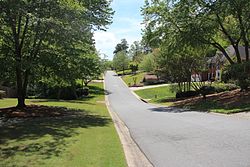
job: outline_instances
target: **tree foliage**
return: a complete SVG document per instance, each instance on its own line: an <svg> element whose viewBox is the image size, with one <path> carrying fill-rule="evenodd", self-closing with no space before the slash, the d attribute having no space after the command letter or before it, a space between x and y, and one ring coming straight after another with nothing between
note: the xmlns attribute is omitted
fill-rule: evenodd
<svg viewBox="0 0 250 167"><path fill-rule="evenodd" d="M110 7L110 0L92 0L88 1L82 0L77 1L71 0L56 1L54 0L37 0L33 1L21 0L0 0L0 45L1 43L0 59L1 63L6 64L7 70L3 69L3 72L7 71L6 76L14 76L16 81L18 98L18 107L25 107L25 99L28 85L31 78L39 78L43 80L52 80L59 84L73 82L77 75L76 71L78 62L77 58L82 56L87 55L91 52L95 52L93 39L93 30L102 29L106 28L105 26L111 23L113 11Z"/></svg>
<svg viewBox="0 0 250 167"><path fill-rule="evenodd" d="M154 54L152 53L150 53L143 56L143 58L142 63L141 61L139 68L140 66L140 69L146 72L154 72L156 69L156 58Z"/></svg>
<svg viewBox="0 0 250 167"><path fill-rule="evenodd" d="M169 34L173 34L178 37L179 41L193 46L210 45L221 51L231 64L237 63L241 63L242 59L239 54L238 45L244 45L246 53L246 60L249 61L249 30L250 26L249 17L250 8L249 7L250 1L246 0L219 0L215 1L199 0L195 0L191 1L187 0L174 1L158 0L156 1L152 0L150 3L147 0L143 10L146 26L144 38L151 47L157 46L160 44L154 40L164 39L168 38ZM234 47L237 59L236 62L228 55L224 48L228 43ZM168 40L174 40L173 38Z"/></svg>
<svg viewBox="0 0 250 167"><path fill-rule="evenodd" d="M151 48L160 48L161 53L157 62L159 70L169 77L174 82L179 82L182 80L189 81L192 71L202 70L202 66L205 62L202 63L200 60L205 60L204 57L214 52L211 47L220 51L221 51L230 64L240 64L244 61L249 61L249 52L250 6L250 1L246 0L218 0L214 1L206 0L177 0L146 0L142 11L144 18L144 23L146 27L144 30L143 39L144 44ZM225 49L228 45L232 45L235 52L235 58L231 57L226 51ZM246 60L241 56L239 50L240 45L245 46Z"/></svg>
<svg viewBox="0 0 250 167"><path fill-rule="evenodd" d="M143 57L143 49L141 45L138 41L134 41L132 45L130 47L129 51L129 55L133 62L138 63L140 63L142 61Z"/></svg>
<svg viewBox="0 0 250 167"><path fill-rule="evenodd" d="M130 61L128 56L126 52L127 51L122 50L124 51L121 51L115 54L114 58L113 59L113 64L114 68L118 71L123 71L123 75L124 73L124 72L127 68L128 70L129 61Z"/></svg>
<svg viewBox="0 0 250 167"><path fill-rule="evenodd" d="M117 44L113 53L116 54L119 52L124 51L127 53L127 50L129 47L126 39L122 39L121 41L122 42Z"/></svg>

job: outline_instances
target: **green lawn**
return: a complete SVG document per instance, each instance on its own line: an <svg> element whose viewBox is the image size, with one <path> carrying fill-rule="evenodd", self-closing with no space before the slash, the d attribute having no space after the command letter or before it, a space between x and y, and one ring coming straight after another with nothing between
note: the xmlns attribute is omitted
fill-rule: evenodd
<svg viewBox="0 0 250 167"><path fill-rule="evenodd" d="M27 104L35 104L51 106L60 106L67 107L69 111L78 109L79 114L76 116L70 116L54 118L34 118L10 125L0 126L0 166L7 167L11 167L16 166L21 167L30 166L34 167L38 166L53 167L125 167L126 165L125 158L120 141L106 107L104 100L104 94L101 82L96 84L91 84L91 98L81 100L71 101L41 100L27 100ZM5 99L0 101L0 108L13 106L17 103L15 99Z"/></svg>
<svg viewBox="0 0 250 167"><path fill-rule="evenodd" d="M219 102L218 99L220 99L220 95L216 96L212 98L207 98L207 100L204 100L201 98L197 100L190 99L190 101L182 102L181 100L176 103L170 101L172 100L169 99L174 99L175 97L175 93L171 91L171 86L165 86L161 87L154 88L139 90L135 91L136 94L142 98L150 102L167 106L173 106L177 107L186 108L199 111L206 111L220 113L228 114L240 112L250 111L250 99L248 95L243 95L235 97L226 96L225 98L226 99ZM224 89L228 85L220 84L215 84L216 88ZM229 93L229 90L224 93ZM232 99L234 100L229 100Z"/></svg>
<svg viewBox="0 0 250 167"><path fill-rule="evenodd" d="M124 74L123 71L117 71L115 72L119 75L124 75L122 74L128 75L132 73L132 72L129 68L128 70L124 70Z"/></svg>
<svg viewBox="0 0 250 167"><path fill-rule="evenodd" d="M140 90L135 91L135 93L139 96L144 99L149 100L149 102L158 103L162 103L163 100L167 99L171 99L175 98L175 93L171 91L171 90L170 86L161 86L163 87L152 88Z"/></svg>
<svg viewBox="0 0 250 167"><path fill-rule="evenodd" d="M200 111L206 111L218 113L229 114L243 112L249 112L250 110L250 104L234 105L230 105L222 104L218 102L215 100L208 100L204 101L200 101L196 103L191 105L187 105L186 108L192 109Z"/></svg>
<svg viewBox="0 0 250 167"><path fill-rule="evenodd" d="M129 86L135 85L134 84L134 79L136 79L136 85L142 84L141 83L142 79L143 80L145 73L139 72L141 73L134 74L136 75L133 75L129 74L131 75L126 75L122 77L123 81Z"/></svg>

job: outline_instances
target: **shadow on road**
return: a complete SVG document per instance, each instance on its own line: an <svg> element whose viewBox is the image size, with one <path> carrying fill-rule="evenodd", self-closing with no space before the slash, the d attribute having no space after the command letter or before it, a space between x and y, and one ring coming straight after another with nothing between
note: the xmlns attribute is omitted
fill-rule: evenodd
<svg viewBox="0 0 250 167"><path fill-rule="evenodd" d="M113 93L112 92L107 90L104 90L105 95L109 95Z"/></svg>
<svg viewBox="0 0 250 167"><path fill-rule="evenodd" d="M192 112L207 112L205 111L195 111L188 109L184 109L173 107L154 107L156 108L152 108L148 109L151 110L153 112L162 112L173 113L177 113Z"/></svg>

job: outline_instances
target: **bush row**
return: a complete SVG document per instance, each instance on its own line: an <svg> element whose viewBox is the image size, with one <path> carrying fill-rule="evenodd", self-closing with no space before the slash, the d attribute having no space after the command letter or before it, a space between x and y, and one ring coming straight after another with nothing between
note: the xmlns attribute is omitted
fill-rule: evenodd
<svg viewBox="0 0 250 167"><path fill-rule="evenodd" d="M227 84L217 83L219 84L215 84L212 86L204 86L199 89L201 90L195 91L178 92L176 94L176 98L183 98L192 97L200 95L200 94L204 96L204 97L209 94L218 93L227 91L231 91L240 88L237 85L233 84Z"/></svg>

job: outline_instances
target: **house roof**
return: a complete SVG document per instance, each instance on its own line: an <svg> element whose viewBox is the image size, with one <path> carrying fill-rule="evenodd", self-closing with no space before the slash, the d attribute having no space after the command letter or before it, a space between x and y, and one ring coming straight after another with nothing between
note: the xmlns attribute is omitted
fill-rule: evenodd
<svg viewBox="0 0 250 167"><path fill-rule="evenodd" d="M158 77L156 75L150 74L145 74L144 76L145 80L158 80Z"/></svg>
<svg viewBox="0 0 250 167"><path fill-rule="evenodd" d="M211 57L207 62L210 64L211 63L213 64L217 62L223 62L223 63L227 61L226 57L225 57L221 51L217 51L215 55L216 56ZM235 57L236 55L235 51L232 45L229 46L225 49L228 54L231 58ZM244 46L238 46L238 47L240 54L242 60L245 60L246 59L246 55L245 48ZM249 49L249 54L250 52L250 47Z"/></svg>

